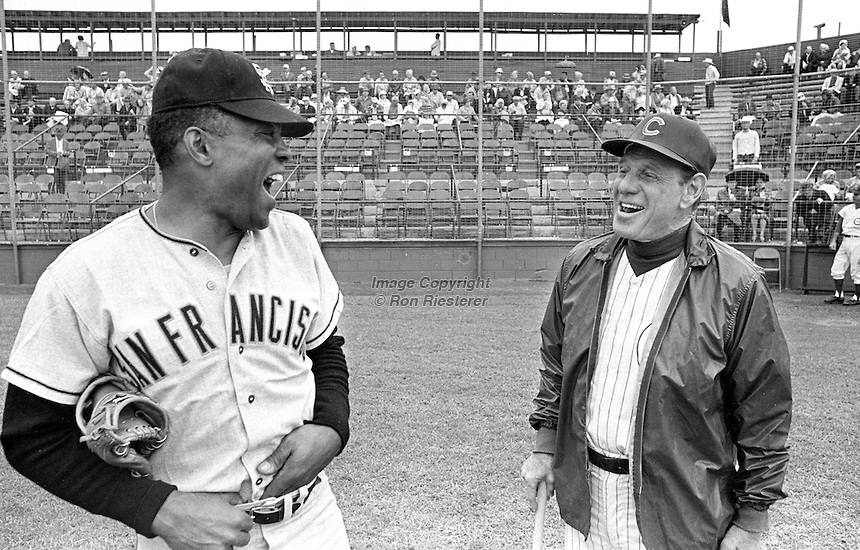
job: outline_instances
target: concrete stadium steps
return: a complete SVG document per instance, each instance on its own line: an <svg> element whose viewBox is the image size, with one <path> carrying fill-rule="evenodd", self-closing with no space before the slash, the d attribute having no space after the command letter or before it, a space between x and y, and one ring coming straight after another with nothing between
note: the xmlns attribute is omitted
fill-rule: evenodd
<svg viewBox="0 0 860 550"><path fill-rule="evenodd" d="M715 181L722 181L731 166L732 143L733 137L733 124L732 111L733 97L732 88L717 84L714 94L714 108L710 109L704 107L704 86L696 86L696 94L701 96L701 102L702 108L698 120L699 124L714 143L717 150L717 161L711 173L710 180Z"/></svg>

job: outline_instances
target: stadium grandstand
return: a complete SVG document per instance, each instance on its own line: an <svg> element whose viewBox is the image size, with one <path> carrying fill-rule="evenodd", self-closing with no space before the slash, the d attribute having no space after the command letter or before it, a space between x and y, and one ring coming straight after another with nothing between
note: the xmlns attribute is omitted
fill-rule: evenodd
<svg viewBox="0 0 860 550"><path fill-rule="evenodd" d="M198 47L220 33L241 33L241 52L261 66L280 101L316 123L314 134L290 141L288 176L276 195L281 208L307 218L321 240L579 240L611 230L610 188L617 160L601 150L603 140L627 135L647 112L671 113L697 120L717 145L719 158L697 221L720 238L742 247L763 241L781 245L812 244L823 237L805 207L802 181L829 192L831 209L847 200L860 175L860 35L839 36L811 42L812 53L790 56L791 43L734 52L680 52L682 33L695 31L698 14L655 14L649 22L640 14L385 12L328 13L302 12L62 12L6 10L4 44L5 149L0 158L7 168L0 176L0 244L69 243L93 232L117 217L160 196L159 174L146 133L152 86L172 52L151 47L181 34ZM477 32L483 24L489 49L449 50L456 33ZM389 34L393 48L382 51L351 44L351 36L360 31ZM509 32L532 37L536 51L508 51L495 47ZM679 37L676 50L645 55L645 36ZM630 36L630 52L600 52L600 36ZM706 58L721 72L711 106L705 95ZM398 48L406 32L430 37L423 52ZM139 49L113 49L120 36L140 36ZM278 34L280 48L263 49L262 34ZM342 37L318 51L316 33ZM572 45L571 51L554 51L548 43L564 39ZM801 63L798 95L793 91L793 63ZM38 49L14 48L17 41L38 44ZM797 131L792 124L792 107L798 102ZM56 142L60 133L64 139L59 162ZM95 51L96 36L110 45Z"/></svg>

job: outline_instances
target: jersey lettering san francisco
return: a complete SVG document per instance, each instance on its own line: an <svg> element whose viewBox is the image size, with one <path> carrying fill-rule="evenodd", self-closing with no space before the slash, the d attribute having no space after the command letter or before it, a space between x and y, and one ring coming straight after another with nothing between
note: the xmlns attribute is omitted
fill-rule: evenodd
<svg viewBox="0 0 860 550"><path fill-rule="evenodd" d="M247 477L255 480L255 499L272 479L258 474L256 468L289 432L312 418L315 388L308 352L332 335L342 309L342 297L308 224L296 215L273 210L268 229L245 233L228 268L200 244L162 234L138 209L70 247L42 275L29 304L3 378L38 396L63 404L73 404L90 379L108 371L131 380L166 409L171 421L171 434L165 446L151 457L155 476L185 491L234 491Z"/></svg>

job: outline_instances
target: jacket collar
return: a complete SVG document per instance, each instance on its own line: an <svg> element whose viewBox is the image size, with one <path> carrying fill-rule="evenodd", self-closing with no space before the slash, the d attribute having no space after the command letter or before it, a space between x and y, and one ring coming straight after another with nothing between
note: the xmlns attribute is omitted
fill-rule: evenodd
<svg viewBox="0 0 860 550"><path fill-rule="evenodd" d="M708 242L706 234L700 225L692 220L685 247L688 267L705 267L715 255L713 248ZM607 262L612 260L626 244L627 240L612 232L607 238L598 241L590 248L595 258L600 261Z"/></svg>

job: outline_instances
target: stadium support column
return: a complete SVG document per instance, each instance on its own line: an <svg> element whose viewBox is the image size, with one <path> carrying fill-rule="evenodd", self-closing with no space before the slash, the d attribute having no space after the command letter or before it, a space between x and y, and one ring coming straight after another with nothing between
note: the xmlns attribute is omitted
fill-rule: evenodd
<svg viewBox="0 0 860 550"><path fill-rule="evenodd" d="M799 90L800 72L801 63L797 61L794 66L792 100L791 125L789 179L785 252L786 256L785 261L785 286L789 286L789 278L791 263L791 250L793 223L793 208L794 184L795 180L798 124L798 103L797 98ZM801 34L802 22L803 0L798 0L797 31L796 37L795 50L798 54L798 61L801 50Z"/></svg>
<svg viewBox="0 0 860 550"><path fill-rule="evenodd" d="M479 45L478 60L479 90L477 99L478 109L478 142L476 184L478 217L477 232L476 277L483 277L483 242L485 217L483 213L483 135L484 99L483 92L485 75L484 68L484 1L479 0Z"/></svg>
<svg viewBox="0 0 860 550"><path fill-rule="evenodd" d="M395 60L398 58L398 32L397 21L395 18L393 22L394 38L394 47L393 56Z"/></svg>
<svg viewBox="0 0 860 550"><path fill-rule="evenodd" d="M317 0L316 5L316 21L315 25L316 37L316 59L315 72L317 97L316 108L316 146L317 150L316 159L316 232L317 240L321 242L322 238L322 217L321 213L322 207L322 142L323 138L320 120L322 117L322 89L320 85L321 81L321 0ZM333 117L326 126L333 126L334 122Z"/></svg>
<svg viewBox="0 0 860 550"><path fill-rule="evenodd" d="M651 40L652 36L653 6L653 0L648 0L648 10L646 24L646 81L646 100L645 111L646 115L651 112L652 88L652 76L651 69L652 65Z"/></svg>
<svg viewBox="0 0 860 550"><path fill-rule="evenodd" d="M15 284L21 284L21 277L19 259L19 249L17 233L16 198L13 167L14 157L12 138L11 110L9 94L3 94L4 110L5 137L4 142L6 146L7 156L6 166L9 183L9 189L8 198L10 210L11 234L12 251L15 276ZM8 63L7 38L5 11L0 0L0 42L2 42L2 59L3 81L4 90L8 90L9 80L9 67Z"/></svg>

